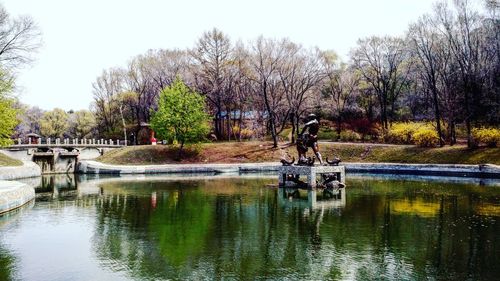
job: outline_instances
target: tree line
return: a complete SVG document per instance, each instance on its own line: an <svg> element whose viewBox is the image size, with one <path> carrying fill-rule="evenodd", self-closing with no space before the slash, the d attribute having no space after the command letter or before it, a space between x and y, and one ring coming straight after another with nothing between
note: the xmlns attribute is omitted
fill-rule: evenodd
<svg viewBox="0 0 500 281"><path fill-rule="evenodd" d="M92 110L96 117L100 135L109 136L120 134L124 126L139 131L141 123L149 123L152 111L156 110L160 91L179 77L191 88L205 96L213 123L213 133L219 139L238 139L243 126L249 127L258 136L270 135L276 147L279 133L291 126L293 137L305 113L314 112L335 121L339 132L345 118L361 118L379 124L385 133L392 122L400 120L433 120L442 145L456 142L456 124L464 124L471 146L471 127L483 125L499 125L500 49L500 29L499 6L498 1L486 1L481 11L474 8L470 1L457 0L450 6L445 2L436 3L432 13L424 15L410 25L404 37L374 36L358 40L347 61L342 61L334 51L305 47L288 39L275 39L260 37L250 42L232 42L228 36L218 29L205 32L189 50L151 50L132 59L125 68L111 68L106 70L94 81ZM241 122L250 115L251 122Z"/></svg>
<svg viewBox="0 0 500 281"><path fill-rule="evenodd" d="M219 140L240 140L249 133L256 138L271 137L275 147L283 130L291 128L292 143L303 117L310 113L315 113L325 119L333 120L339 136L347 121L353 123L356 130L365 132L377 127L379 136L384 138L394 121L432 121L439 138L440 145L457 143L457 126L464 127L469 147L473 146L472 129L479 126L499 126L500 60L500 6L497 0L478 1L454 0L451 5L446 2L436 2L432 12L421 16L417 21L410 24L403 36L375 36L359 39L345 61L333 51L305 47L286 38L282 39L259 37L249 42L233 41L219 29L213 29L202 34L191 49L150 50L131 59L126 67L105 69L96 79L92 86L93 101L89 111L63 113L59 110L44 112L37 108L14 104L20 114L21 123L17 128L17 136L30 131L52 136L121 138L132 132L137 136L142 127L149 124L158 106L160 92L178 78L192 90L205 96L208 113L211 117L212 135ZM10 56L0 53L3 68L27 61L35 45L26 40L18 43L26 48L16 53L16 48L4 48ZM36 28L32 28L25 38L36 38ZM29 27L30 20L18 20L18 24L26 21ZM0 47L7 43L0 38Z"/></svg>

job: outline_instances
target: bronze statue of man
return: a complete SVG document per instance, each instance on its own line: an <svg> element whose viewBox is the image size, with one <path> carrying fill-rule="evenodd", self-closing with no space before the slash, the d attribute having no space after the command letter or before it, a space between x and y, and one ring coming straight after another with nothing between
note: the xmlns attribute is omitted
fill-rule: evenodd
<svg viewBox="0 0 500 281"><path fill-rule="evenodd" d="M318 133L320 125L319 122L319 118L314 114L308 114L307 121L303 128L299 134L297 142L297 149L299 156L298 164L303 164L307 163L306 153L309 147L311 147L320 163L323 164L323 160L319 151L318 142ZM305 132L307 129L309 133L305 134Z"/></svg>

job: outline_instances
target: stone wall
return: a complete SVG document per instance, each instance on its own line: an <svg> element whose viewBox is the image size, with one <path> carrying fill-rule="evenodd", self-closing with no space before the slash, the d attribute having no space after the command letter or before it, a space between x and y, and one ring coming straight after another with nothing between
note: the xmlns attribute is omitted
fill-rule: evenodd
<svg viewBox="0 0 500 281"><path fill-rule="evenodd" d="M174 173L234 173L257 172L277 172L282 165L276 162L272 163L220 164L180 164L158 165L131 166L121 165L110 165L94 161L81 161L77 168L77 172L87 174L151 174ZM462 177L500 178L500 166L487 164L485 165L465 165L443 164L405 164L383 163L340 163L344 166L347 173L364 173L387 174L400 175L398 174L415 175L443 176Z"/></svg>
<svg viewBox="0 0 500 281"><path fill-rule="evenodd" d="M6 181L0 180L0 214L20 207L29 202L35 198L35 193L34 188L24 183L19 182L15 181Z"/></svg>
<svg viewBox="0 0 500 281"><path fill-rule="evenodd" d="M36 177L41 176L41 168L35 163L31 161L23 161L23 166L4 167L0 167L0 180L12 180L25 178Z"/></svg>
<svg viewBox="0 0 500 281"><path fill-rule="evenodd" d="M476 165L452 164L408 164L386 163L345 163L346 172L385 174L396 174L438 176L467 177L492 178L500 178L500 166L490 164Z"/></svg>
<svg viewBox="0 0 500 281"><path fill-rule="evenodd" d="M279 163L268 163L228 164L177 164L155 165L128 166L124 165L110 165L95 161L83 161L85 160L79 162L77 169L78 173L91 174L151 174L174 173L229 173L252 172L263 172L276 171L281 164Z"/></svg>

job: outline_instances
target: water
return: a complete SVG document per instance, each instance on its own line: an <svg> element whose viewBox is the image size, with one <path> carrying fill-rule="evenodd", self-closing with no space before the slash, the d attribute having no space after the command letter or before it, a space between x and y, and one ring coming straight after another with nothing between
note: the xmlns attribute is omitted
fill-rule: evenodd
<svg viewBox="0 0 500 281"><path fill-rule="evenodd" d="M348 179L346 192L333 199L324 199L321 193L314 195L302 189L293 199L293 190L279 190L273 185L278 181L274 177L196 178L137 177L92 179L59 176L34 179L38 184L36 202L0 218L0 280L195 280L212 279L369 280L499 280L500 270L499 222L500 216L500 187L496 185L481 186L475 183L460 183L419 180L395 180L365 177Z"/></svg>

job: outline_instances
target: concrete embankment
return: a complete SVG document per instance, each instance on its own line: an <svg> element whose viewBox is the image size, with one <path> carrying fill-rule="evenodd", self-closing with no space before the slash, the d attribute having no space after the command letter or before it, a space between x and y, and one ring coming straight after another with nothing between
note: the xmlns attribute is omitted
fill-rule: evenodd
<svg viewBox="0 0 500 281"><path fill-rule="evenodd" d="M41 168L35 163L31 161L23 161L23 166L14 166L0 167L0 180L11 180L42 176L41 175Z"/></svg>
<svg viewBox="0 0 500 281"><path fill-rule="evenodd" d="M466 177L491 178L500 179L500 166L490 164L478 165L450 164L407 164L385 163L346 163L345 166L347 172L380 174L411 175L439 176L454 177Z"/></svg>
<svg viewBox="0 0 500 281"><path fill-rule="evenodd" d="M174 173L230 173L261 172L276 172L281 163L255 163L233 164L176 164L136 166L112 165L102 163L95 161L80 161L78 168L78 172L88 174L151 174ZM491 178L500 178L500 166L494 165L475 165L419 164L368 163L344 163L347 172L356 173L395 174L418 175L441 176L468 177Z"/></svg>
<svg viewBox="0 0 500 281"><path fill-rule="evenodd" d="M269 172L276 171L279 164L273 163L252 163L230 164L176 164L154 165L140 165L136 166L116 165L111 165L89 160L89 161L80 161L77 169L79 173L92 174L151 174L174 173L203 173L207 174L212 173L228 173L251 172Z"/></svg>
<svg viewBox="0 0 500 281"><path fill-rule="evenodd" d="M33 187L27 184L15 181L6 181L0 180L0 214L20 207L24 205L29 202L35 198L35 191Z"/></svg>

